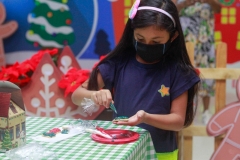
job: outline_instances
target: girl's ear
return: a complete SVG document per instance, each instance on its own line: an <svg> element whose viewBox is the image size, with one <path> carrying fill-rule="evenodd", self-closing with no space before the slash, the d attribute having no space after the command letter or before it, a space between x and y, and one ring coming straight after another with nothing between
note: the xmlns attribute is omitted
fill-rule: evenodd
<svg viewBox="0 0 240 160"><path fill-rule="evenodd" d="M172 38L171 37L171 42L172 42L177 38L179 34L178 31L175 31L175 32Z"/></svg>

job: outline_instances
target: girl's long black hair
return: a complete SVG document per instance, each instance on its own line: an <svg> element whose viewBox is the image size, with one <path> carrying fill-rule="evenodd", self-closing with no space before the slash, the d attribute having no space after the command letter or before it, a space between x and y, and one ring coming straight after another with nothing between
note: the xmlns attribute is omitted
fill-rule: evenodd
<svg viewBox="0 0 240 160"><path fill-rule="evenodd" d="M139 10L134 18L135 19L128 19L124 30L121 38L119 42L113 50L102 60L98 64L92 71L91 75L89 79L88 88L90 90L99 90L98 83L97 84L98 65L99 65L114 57L124 58L136 54L132 41L133 41L133 32L135 28L142 28L154 25L162 29L166 29L170 34L170 38L173 37L176 31L179 33L176 39L172 41L170 49L164 55L163 59L172 60L178 63L179 66L184 69L188 73L192 72L196 73L194 68L190 61L187 51L184 39L182 28L180 23L178 11L174 3L170 0L141 0L139 7L142 6L150 6L163 9L171 15L174 19L176 23L175 28L173 21L167 16L159 12L150 10ZM196 108L194 109L193 105L194 97L198 90L198 84L197 84L188 90L188 101L187 105L186 116L184 126L189 126L192 122L194 118L196 112Z"/></svg>

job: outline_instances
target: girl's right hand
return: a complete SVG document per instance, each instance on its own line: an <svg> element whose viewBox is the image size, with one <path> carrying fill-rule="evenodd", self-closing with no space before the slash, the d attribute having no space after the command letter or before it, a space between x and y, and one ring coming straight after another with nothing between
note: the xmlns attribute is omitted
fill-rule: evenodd
<svg viewBox="0 0 240 160"><path fill-rule="evenodd" d="M93 92L92 96L91 94L91 99L93 100L95 104L99 106L103 106L107 108L109 108L110 104L112 101L112 96L110 91L106 89L101 89L101 90Z"/></svg>

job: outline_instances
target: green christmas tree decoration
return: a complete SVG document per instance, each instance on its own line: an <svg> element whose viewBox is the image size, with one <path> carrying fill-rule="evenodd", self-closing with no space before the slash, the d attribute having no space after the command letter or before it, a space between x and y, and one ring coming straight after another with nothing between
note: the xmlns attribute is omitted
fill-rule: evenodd
<svg viewBox="0 0 240 160"><path fill-rule="evenodd" d="M2 149L4 149L8 150L12 148L12 144L9 131L7 128L5 131L3 140L2 145Z"/></svg>
<svg viewBox="0 0 240 160"><path fill-rule="evenodd" d="M226 6L230 6L236 1L234 0L219 0L220 3Z"/></svg>
<svg viewBox="0 0 240 160"><path fill-rule="evenodd" d="M75 39L74 32L71 26L70 26L72 22L72 17L70 13L69 8L67 4L68 0L57 0L45 1L35 0L35 5L36 5L32 12L28 16L28 22L30 23L30 27L26 34L26 38L28 42L32 44L33 46L42 48L46 49L47 48L62 48L66 45L69 45L73 43Z"/></svg>

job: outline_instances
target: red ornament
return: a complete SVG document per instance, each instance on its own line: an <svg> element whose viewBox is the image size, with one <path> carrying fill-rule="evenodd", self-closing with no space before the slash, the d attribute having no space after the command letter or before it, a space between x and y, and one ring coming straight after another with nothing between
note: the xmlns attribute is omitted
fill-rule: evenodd
<svg viewBox="0 0 240 160"><path fill-rule="evenodd" d="M56 37L57 34L56 33L52 33L52 36L55 37Z"/></svg>
<svg viewBox="0 0 240 160"><path fill-rule="evenodd" d="M63 43L64 45L68 45L68 41L66 40L64 40Z"/></svg>
<svg viewBox="0 0 240 160"><path fill-rule="evenodd" d="M47 17L51 18L53 15L53 13L52 12L48 12L47 15Z"/></svg>
<svg viewBox="0 0 240 160"><path fill-rule="evenodd" d="M199 77L200 74L200 70L197 68L195 68L195 71Z"/></svg>
<svg viewBox="0 0 240 160"><path fill-rule="evenodd" d="M34 42L33 46L34 44L34 47L38 47L39 46L38 42Z"/></svg>
<svg viewBox="0 0 240 160"><path fill-rule="evenodd" d="M69 19L67 19L66 22L67 25L70 25L72 21Z"/></svg>
<svg viewBox="0 0 240 160"><path fill-rule="evenodd" d="M49 131L51 133L55 133L56 134L62 131L58 128L54 128Z"/></svg>

